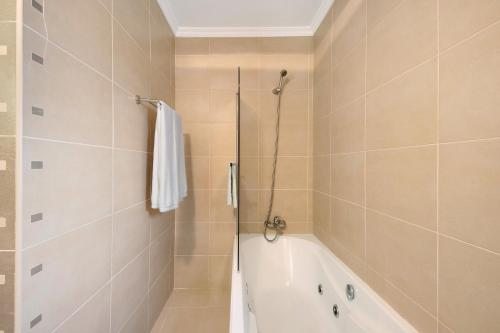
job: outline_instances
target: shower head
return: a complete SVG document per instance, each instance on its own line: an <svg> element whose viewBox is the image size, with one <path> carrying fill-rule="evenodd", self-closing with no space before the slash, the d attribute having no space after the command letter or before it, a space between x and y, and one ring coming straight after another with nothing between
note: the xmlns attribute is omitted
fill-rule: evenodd
<svg viewBox="0 0 500 333"><path fill-rule="evenodd" d="M288 73L286 69L282 69L280 72L280 79L278 87L277 87L272 90L273 94L277 95L281 93L283 86L283 81L285 77L286 77Z"/></svg>

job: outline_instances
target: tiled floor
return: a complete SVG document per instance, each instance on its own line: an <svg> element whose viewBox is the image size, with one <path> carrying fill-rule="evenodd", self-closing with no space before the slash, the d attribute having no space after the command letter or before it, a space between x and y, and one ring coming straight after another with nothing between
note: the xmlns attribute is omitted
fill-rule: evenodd
<svg viewBox="0 0 500 333"><path fill-rule="evenodd" d="M230 293L228 290L211 290L175 289L171 295L151 332L152 333L227 333L229 330L229 315Z"/></svg>

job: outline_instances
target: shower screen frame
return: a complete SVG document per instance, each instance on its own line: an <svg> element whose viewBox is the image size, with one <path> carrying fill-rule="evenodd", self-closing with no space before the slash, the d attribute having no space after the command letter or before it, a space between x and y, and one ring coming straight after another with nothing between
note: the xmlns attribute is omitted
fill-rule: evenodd
<svg viewBox="0 0 500 333"><path fill-rule="evenodd" d="M241 90L240 85L241 71L239 66L237 69L237 81L236 104L236 178L237 196L236 219L236 226L237 248L237 267L238 273L240 270L240 207L241 203L240 196L240 121L241 99Z"/></svg>

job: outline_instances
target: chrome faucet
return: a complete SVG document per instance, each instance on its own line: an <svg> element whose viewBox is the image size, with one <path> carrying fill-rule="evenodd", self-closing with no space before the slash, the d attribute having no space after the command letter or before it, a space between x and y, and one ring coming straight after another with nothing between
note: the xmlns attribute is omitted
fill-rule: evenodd
<svg viewBox="0 0 500 333"><path fill-rule="evenodd" d="M272 221L268 220L265 221L265 223L264 236L267 241L272 242L277 239L280 232L278 232L282 229L286 228L286 222L283 218L279 216L275 216ZM275 232L274 237L270 238L268 236L267 230L274 230Z"/></svg>

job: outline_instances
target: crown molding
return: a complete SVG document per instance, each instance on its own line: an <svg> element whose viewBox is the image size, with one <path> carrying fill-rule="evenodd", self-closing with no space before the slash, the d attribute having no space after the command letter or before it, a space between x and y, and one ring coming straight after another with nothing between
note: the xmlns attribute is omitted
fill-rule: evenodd
<svg viewBox="0 0 500 333"><path fill-rule="evenodd" d="M298 36L311 36L314 34L310 26L301 26L299 27L179 27L175 32L176 37L275 37Z"/></svg>
<svg viewBox="0 0 500 333"><path fill-rule="evenodd" d="M312 36L316 32L319 27L326 16L331 7L335 0L323 0L320 6L317 10L312 20L310 27L312 31Z"/></svg>
<svg viewBox="0 0 500 333"><path fill-rule="evenodd" d="M309 26L273 27L198 27L180 26L169 0L157 0L170 27L176 37L286 37L309 36L313 36L316 31L327 14L332 5L335 0L323 0L320 6L317 10Z"/></svg>
<svg viewBox="0 0 500 333"><path fill-rule="evenodd" d="M162 10L163 14L169 25L171 29L175 36L179 26L178 21L170 4L170 0L157 0L157 1L159 5Z"/></svg>

